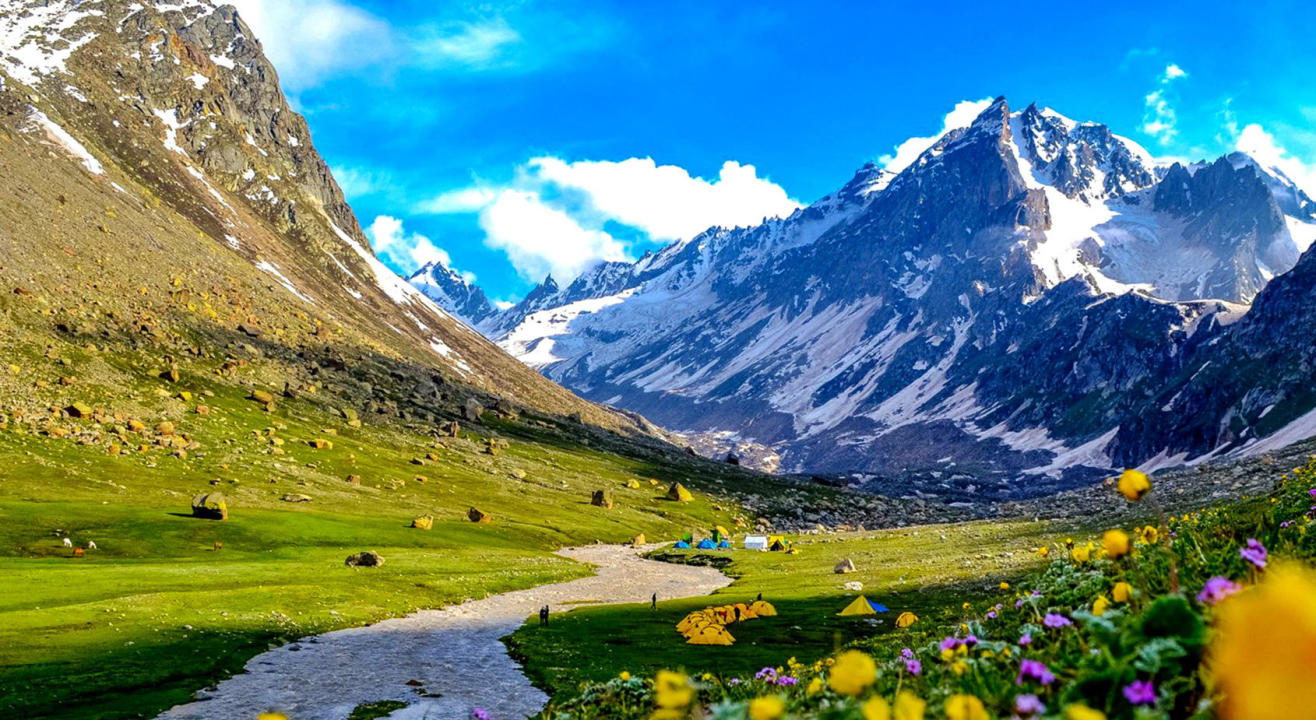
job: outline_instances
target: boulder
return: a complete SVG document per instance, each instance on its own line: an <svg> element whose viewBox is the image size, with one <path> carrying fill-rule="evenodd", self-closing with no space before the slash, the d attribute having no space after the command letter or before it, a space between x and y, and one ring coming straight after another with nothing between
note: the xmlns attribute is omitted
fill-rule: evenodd
<svg viewBox="0 0 1316 720"><path fill-rule="evenodd" d="M492 516L472 506L468 512L468 519L472 522L480 524L487 524L492 522Z"/></svg>
<svg viewBox="0 0 1316 720"><path fill-rule="evenodd" d="M646 544L646 537L642 532L632 539L631 543L632 547L640 547Z"/></svg>
<svg viewBox="0 0 1316 720"><path fill-rule="evenodd" d="M345 479L347 483L352 484L359 485L361 482L361 476L357 474L349 474Z"/></svg>
<svg viewBox="0 0 1316 720"><path fill-rule="evenodd" d="M473 398L467 400L463 409L465 418L471 422L480 422L481 416L484 410L480 403Z"/></svg>
<svg viewBox="0 0 1316 720"><path fill-rule="evenodd" d="M362 551L346 557L345 565L352 567L375 567L382 566L385 561L383 557L374 551Z"/></svg>
<svg viewBox="0 0 1316 720"><path fill-rule="evenodd" d="M222 493L217 492L195 496L192 501L192 516L198 518L220 520L227 520L228 514L226 499Z"/></svg>
<svg viewBox="0 0 1316 720"><path fill-rule="evenodd" d="M591 500L591 504L597 507L601 507L607 509L611 509L614 504L610 495L606 490L600 489L593 492Z"/></svg>
<svg viewBox="0 0 1316 720"><path fill-rule="evenodd" d="M844 558L835 565L834 570L834 574L846 574L856 572L856 567L850 558Z"/></svg>
<svg viewBox="0 0 1316 720"><path fill-rule="evenodd" d="M253 389L249 397L253 401L263 404L268 405L274 402L275 398L273 394L265 390Z"/></svg>
<svg viewBox="0 0 1316 720"><path fill-rule="evenodd" d="M411 524L411 528L426 530L431 530L433 526L434 520L433 516L429 515L425 515L414 518Z"/></svg>
<svg viewBox="0 0 1316 720"><path fill-rule="evenodd" d="M168 421L162 421L155 427L155 431L158 435L165 436L171 436L175 433L176 429L173 423Z"/></svg>
<svg viewBox="0 0 1316 720"><path fill-rule="evenodd" d="M306 495L302 494L288 493L290 494L285 494L280 498L282 502L297 503L311 502L312 498Z"/></svg>
<svg viewBox="0 0 1316 720"><path fill-rule="evenodd" d="M673 482L666 495L668 500L680 502L688 502L693 500L692 494L679 482Z"/></svg>
<svg viewBox="0 0 1316 720"><path fill-rule="evenodd" d="M845 582L843 588L849 591L856 592L861 592L864 587L862 582L856 581Z"/></svg>
<svg viewBox="0 0 1316 720"><path fill-rule="evenodd" d="M80 402L76 402L65 408L66 414L73 418L86 418L91 416L94 411L90 406Z"/></svg>
<svg viewBox="0 0 1316 720"><path fill-rule="evenodd" d="M332 441L322 438L317 438L307 441L309 446L315 449L332 449L333 447Z"/></svg>

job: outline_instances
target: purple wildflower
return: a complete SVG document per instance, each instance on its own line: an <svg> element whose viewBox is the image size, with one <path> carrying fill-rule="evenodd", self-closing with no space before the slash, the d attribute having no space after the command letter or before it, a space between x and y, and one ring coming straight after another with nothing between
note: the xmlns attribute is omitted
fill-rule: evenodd
<svg viewBox="0 0 1316 720"><path fill-rule="evenodd" d="M1044 685L1048 685L1055 681L1055 676L1042 662L1035 660L1025 659L1021 661L1020 669L1016 679L1016 684L1021 685L1027 680L1034 680Z"/></svg>
<svg viewBox="0 0 1316 720"><path fill-rule="evenodd" d="M1045 713L1046 707L1036 695L1028 694L1017 696L1015 700L1015 712L1018 717L1029 717Z"/></svg>
<svg viewBox="0 0 1316 720"><path fill-rule="evenodd" d="M903 648L900 652L901 657L907 660L913 659L914 655L913 651L909 648Z"/></svg>
<svg viewBox="0 0 1316 720"><path fill-rule="evenodd" d="M1024 598L1019 598L1015 603L1015 608L1017 609L1021 608L1024 602Z"/></svg>
<svg viewBox="0 0 1316 720"><path fill-rule="evenodd" d="M775 681L777 674L776 668L770 667L765 667L756 673L755 678L762 680L766 679L769 683Z"/></svg>
<svg viewBox="0 0 1316 720"><path fill-rule="evenodd" d="M1046 627L1056 629L1071 626L1073 622L1068 618L1062 615L1055 613L1047 613L1044 618L1043 623Z"/></svg>
<svg viewBox="0 0 1316 720"><path fill-rule="evenodd" d="M1316 488L1310 488L1308 492L1312 497L1316 497Z"/></svg>
<svg viewBox="0 0 1316 720"><path fill-rule="evenodd" d="M728 686L735 686L739 685L743 681L738 677L732 677L728 682Z"/></svg>
<svg viewBox="0 0 1316 720"><path fill-rule="evenodd" d="M1123 689L1123 693L1126 699L1133 705L1150 705L1155 703L1156 699L1156 694L1152 682L1148 681L1135 681Z"/></svg>
<svg viewBox="0 0 1316 720"><path fill-rule="evenodd" d="M1240 549L1240 556L1257 568L1265 568L1267 564L1268 552L1264 546L1257 540L1253 538L1248 538L1246 547Z"/></svg>
<svg viewBox="0 0 1316 720"><path fill-rule="evenodd" d="M1197 600L1203 604L1214 605L1240 590L1241 586L1224 577L1216 576L1206 582L1201 592L1197 596Z"/></svg>
<svg viewBox="0 0 1316 720"><path fill-rule="evenodd" d="M1280 528L1285 529L1292 525L1292 521L1284 521L1280 523Z"/></svg>
<svg viewBox="0 0 1316 720"><path fill-rule="evenodd" d="M491 720L491 715L487 710L480 708L472 708L471 715L472 720Z"/></svg>
<svg viewBox="0 0 1316 720"><path fill-rule="evenodd" d="M964 639L964 644L971 648L977 645L979 641L975 635L971 634Z"/></svg>
<svg viewBox="0 0 1316 720"><path fill-rule="evenodd" d="M798 679L792 676L785 675L777 677L776 684L780 686L792 686L797 685Z"/></svg>
<svg viewBox="0 0 1316 720"><path fill-rule="evenodd" d="M1023 633L1020 637L1018 643L1021 647L1026 647L1031 646L1032 642L1032 638L1030 633Z"/></svg>
<svg viewBox="0 0 1316 720"><path fill-rule="evenodd" d="M997 611L991 609L986 615L987 620L993 620L997 618Z"/></svg>
<svg viewBox="0 0 1316 720"><path fill-rule="evenodd" d="M912 675L921 675L922 666L920 661L916 659L911 659L906 661L906 670Z"/></svg>
<svg viewBox="0 0 1316 720"><path fill-rule="evenodd" d="M953 650L959 647L963 643L960 639L948 636L942 640L939 647L941 651Z"/></svg>

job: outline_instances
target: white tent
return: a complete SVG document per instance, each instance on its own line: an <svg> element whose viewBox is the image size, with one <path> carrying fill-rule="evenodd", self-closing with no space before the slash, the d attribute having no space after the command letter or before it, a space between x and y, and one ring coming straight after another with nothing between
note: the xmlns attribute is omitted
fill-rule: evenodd
<svg viewBox="0 0 1316 720"><path fill-rule="evenodd" d="M768 548L768 537L765 535L747 535L744 540L743 547L748 550L755 550L766 551Z"/></svg>

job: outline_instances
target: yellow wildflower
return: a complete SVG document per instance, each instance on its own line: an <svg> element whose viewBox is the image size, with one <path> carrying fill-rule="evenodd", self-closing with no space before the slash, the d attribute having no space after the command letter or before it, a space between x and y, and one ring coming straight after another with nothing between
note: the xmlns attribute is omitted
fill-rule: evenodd
<svg viewBox="0 0 1316 720"><path fill-rule="evenodd" d="M1011 587L1009 583L1005 581L1001 581L999 585L999 589L1008 591Z"/></svg>
<svg viewBox="0 0 1316 720"><path fill-rule="evenodd" d="M1082 704L1075 704L1067 707L1065 713L1066 720L1106 720L1106 716L1101 712L1090 708Z"/></svg>
<svg viewBox="0 0 1316 720"><path fill-rule="evenodd" d="M1110 603L1105 596L1099 596L1094 602L1092 608L1092 612L1094 615L1101 616L1108 610Z"/></svg>
<svg viewBox="0 0 1316 720"><path fill-rule="evenodd" d="M906 689L898 695L895 701L893 720L923 720L926 706L926 702Z"/></svg>
<svg viewBox="0 0 1316 720"><path fill-rule="evenodd" d="M959 660L951 665L951 670L957 675L963 675L969 668L968 664L963 660Z"/></svg>
<svg viewBox="0 0 1316 720"><path fill-rule="evenodd" d="M1157 541L1159 537L1159 533L1156 527L1149 525L1139 529L1139 539L1143 544L1154 545Z"/></svg>
<svg viewBox="0 0 1316 720"><path fill-rule="evenodd" d="M750 720L778 720L785 714L785 703L779 696L765 696L754 699L750 704L748 712Z"/></svg>
<svg viewBox="0 0 1316 720"><path fill-rule="evenodd" d="M806 690L807 694L811 696L820 693L823 687L823 683L820 677L814 677L807 686Z"/></svg>
<svg viewBox="0 0 1316 720"><path fill-rule="evenodd" d="M1120 581L1115 584L1112 590L1112 596L1115 601L1121 603L1128 603L1132 596L1133 588L1128 582Z"/></svg>
<svg viewBox="0 0 1316 720"><path fill-rule="evenodd" d="M687 677L683 674L665 670L660 670L657 674L654 686L655 705L665 710L676 710L686 708L693 699L693 690L689 687Z"/></svg>
<svg viewBox="0 0 1316 720"><path fill-rule="evenodd" d="M885 699L879 696L874 696L867 701L861 708L861 713L864 720L891 720L891 710L889 705Z"/></svg>
<svg viewBox="0 0 1316 720"><path fill-rule="evenodd" d="M964 694L957 694L951 696L945 703L945 713L948 720L990 720L987 712L981 700L975 696Z"/></svg>
<svg viewBox="0 0 1316 720"><path fill-rule="evenodd" d="M836 662L828 675L828 685L833 691L843 695L857 695L875 682L877 675L877 666L870 656L862 652L851 650L843 653L836 658Z"/></svg>
<svg viewBox="0 0 1316 720"><path fill-rule="evenodd" d="M1050 551L1048 546L1040 546L1036 551L1038 555L1044 558L1048 556Z"/></svg>
<svg viewBox="0 0 1316 720"><path fill-rule="evenodd" d="M1071 557L1075 563L1082 564L1088 562L1091 558L1091 554L1094 548L1093 543L1088 543L1087 545L1075 547L1071 550Z"/></svg>
<svg viewBox="0 0 1316 720"><path fill-rule="evenodd" d="M901 613L897 618L895 622L895 626L901 629L908 628L918 621L918 617L914 613L906 611Z"/></svg>
<svg viewBox="0 0 1316 720"><path fill-rule="evenodd" d="M1147 475L1140 471L1134 469L1124 470L1119 479L1117 486L1119 492L1130 502L1137 502L1151 490L1151 485Z"/></svg>
<svg viewBox="0 0 1316 720"><path fill-rule="evenodd" d="M287 716L281 713L259 713L257 720L288 720Z"/></svg>
<svg viewBox="0 0 1316 720"><path fill-rule="evenodd" d="M619 676L621 680L625 681L629 681L631 678L631 674L627 671L622 671Z"/></svg>
<svg viewBox="0 0 1316 720"><path fill-rule="evenodd" d="M1316 667L1311 660L1316 654L1316 575L1298 565L1276 563L1254 589L1236 596L1218 608L1217 631L1212 649L1213 669L1222 700L1220 716L1236 720L1274 720L1309 716L1316 705Z"/></svg>
<svg viewBox="0 0 1316 720"><path fill-rule="evenodd" d="M1114 529L1105 532L1103 539L1103 547L1108 557L1112 559L1118 559L1130 553L1130 539L1127 533L1118 529Z"/></svg>

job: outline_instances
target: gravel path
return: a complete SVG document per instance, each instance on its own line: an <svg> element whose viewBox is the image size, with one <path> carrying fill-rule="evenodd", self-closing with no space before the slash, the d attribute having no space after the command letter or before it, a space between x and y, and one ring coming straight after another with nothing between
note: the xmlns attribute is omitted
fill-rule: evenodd
<svg viewBox="0 0 1316 720"><path fill-rule="evenodd" d="M283 711L293 720L344 720L359 703L390 699L410 703L388 717L398 720L469 720L473 708L487 709L496 720L516 720L538 712L549 698L528 681L500 641L546 603L556 610L572 603L606 598L618 603L645 602L654 591L663 599L703 595L730 584L730 580L715 569L654 562L638 557L642 551L623 546L594 546L561 550L560 555L598 566L595 576L498 595L438 610L425 611L365 627L337 631L304 639L257 656L247 663L244 673L223 681L213 690L199 692L195 702L173 708L158 717L165 720L254 720L260 711Z"/></svg>

